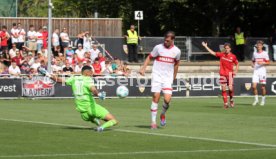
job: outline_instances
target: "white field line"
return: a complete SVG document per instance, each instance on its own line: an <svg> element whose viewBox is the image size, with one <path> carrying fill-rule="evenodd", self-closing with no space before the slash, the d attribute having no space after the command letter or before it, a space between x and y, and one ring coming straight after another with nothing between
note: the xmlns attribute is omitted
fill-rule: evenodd
<svg viewBox="0 0 276 159"><path fill-rule="evenodd" d="M251 142L239 141L231 140L217 139L213 138L197 137L186 136L169 134L157 133L151 132L137 131L131 130L117 129L113 129L114 131L131 133L148 135L157 136L169 137L178 138L188 139L197 140L209 141L216 142L228 143L235 144L251 145L256 146L268 147L272 148L276 148L276 145L272 144L257 143ZM0 120L5 121L20 122L25 123L40 124L58 126L63 126L81 128L90 128L90 127L78 125L65 124L57 123L42 122L34 121L20 120L14 119L10 119L0 118Z"/></svg>
<svg viewBox="0 0 276 159"><path fill-rule="evenodd" d="M252 148L250 149L222 149L204 150L191 150L167 151L146 151L128 152L109 152L93 153L95 152L87 153L80 153L62 154L45 154L21 155L6 155L0 156L0 158L28 158L32 157L33 158L38 157L36 158L46 157L50 158L51 157L56 157L83 156L100 156L119 155L137 155L156 154L161 154L180 153L200 153L225 152L237 152L256 151L271 150L275 150L276 148Z"/></svg>

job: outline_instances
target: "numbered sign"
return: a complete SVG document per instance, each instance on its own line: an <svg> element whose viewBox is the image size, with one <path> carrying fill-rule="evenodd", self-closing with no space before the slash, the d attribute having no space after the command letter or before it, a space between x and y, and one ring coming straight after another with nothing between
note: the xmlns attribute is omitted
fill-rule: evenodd
<svg viewBox="0 0 276 159"><path fill-rule="evenodd" d="M143 11L135 11L135 20L143 20Z"/></svg>

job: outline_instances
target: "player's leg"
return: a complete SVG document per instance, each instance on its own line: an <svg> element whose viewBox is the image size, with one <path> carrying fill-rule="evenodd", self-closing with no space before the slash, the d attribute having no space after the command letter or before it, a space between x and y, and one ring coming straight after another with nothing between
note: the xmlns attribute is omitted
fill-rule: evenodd
<svg viewBox="0 0 276 159"><path fill-rule="evenodd" d="M222 94L224 106L225 109L228 108L228 99L226 89L228 81L228 80L225 76L221 76L220 78L220 82L222 91Z"/></svg>
<svg viewBox="0 0 276 159"><path fill-rule="evenodd" d="M255 99L252 105L255 106L259 103L258 96L257 84L259 83L259 77L257 73L255 72L254 72L252 80L252 84L253 94L255 98Z"/></svg>
<svg viewBox="0 0 276 159"><path fill-rule="evenodd" d="M153 92L151 107L151 129L156 129L157 127L156 120L158 109L158 105L160 98L160 91L159 93L156 89L156 92ZM153 88L152 91L154 91Z"/></svg>
<svg viewBox="0 0 276 159"><path fill-rule="evenodd" d="M265 104L265 100L266 90L265 84L263 84L261 85L262 93L262 100L260 104L262 106L266 105Z"/></svg>
<svg viewBox="0 0 276 159"><path fill-rule="evenodd" d="M162 107L162 113L160 115L160 122L161 120L160 124L161 126L165 126L166 124L166 118L165 114L169 108L170 107L170 103L172 95L172 87L170 82L163 84L162 87L162 91L164 95L163 94L164 98L164 99Z"/></svg>
<svg viewBox="0 0 276 159"><path fill-rule="evenodd" d="M151 92L153 93L151 105L150 111L151 109L151 129L156 129L157 127L156 120L158 109L158 105L160 98L160 93L162 89L161 83L157 81L154 80L154 75L151 82Z"/></svg>
<svg viewBox="0 0 276 159"><path fill-rule="evenodd" d="M103 119L101 120L107 121L95 129L100 132L107 128L114 126L118 124L118 122L114 116L110 113L109 114L108 110L101 106L97 104L95 104L95 112L92 112L92 116L93 116L98 119Z"/></svg>
<svg viewBox="0 0 276 159"><path fill-rule="evenodd" d="M260 105L263 106L265 105L265 101L266 89L265 84L266 86L266 72L263 72L260 76L260 81L262 93L262 99Z"/></svg>
<svg viewBox="0 0 276 159"><path fill-rule="evenodd" d="M228 84L229 92L228 92L230 99L230 106L233 107L234 107L234 79L232 75L229 76Z"/></svg>

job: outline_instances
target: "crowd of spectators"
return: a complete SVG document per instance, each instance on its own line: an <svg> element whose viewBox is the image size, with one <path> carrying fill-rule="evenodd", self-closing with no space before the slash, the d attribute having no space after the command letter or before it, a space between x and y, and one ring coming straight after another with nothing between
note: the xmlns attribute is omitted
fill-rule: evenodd
<svg viewBox="0 0 276 159"><path fill-rule="evenodd" d="M129 76L130 71L126 63L116 58L109 58L105 56L103 52L100 51L100 44L94 42L92 36L87 32L80 33L74 43L69 37L67 29L63 28L61 32L56 28L52 34L52 39L48 39L48 35L47 26L36 28L31 24L28 31L26 31L22 28L20 23L14 23L10 31L8 30L6 26L2 26L2 30L0 32L0 77L10 76L11 77L18 77L22 75L32 75L37 74L37 68L42 67L47 68L49 62L51 65L51 72L55 74L80 74L82 67L86 65L91 66L94 72L94 76ZM52 49L51 53L48 53L47 48L48 42L52 42ZM48 61L48 56L50 56L50 61Z"/></svg>

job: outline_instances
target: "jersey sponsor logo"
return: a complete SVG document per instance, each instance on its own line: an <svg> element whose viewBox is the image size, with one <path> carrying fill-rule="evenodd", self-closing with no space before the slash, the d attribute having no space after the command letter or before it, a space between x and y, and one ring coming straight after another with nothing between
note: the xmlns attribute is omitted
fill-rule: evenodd
<svg viewBox="0 0 276 159"><path fill-rule="evenodd" d="M171 63L175 63L175 58L162 56L159 56L155 59L160 62Z"/></svg>
<svg viewBox="0 0 276 159"><path fill-rule="evenodd" d="M255 58L255 62L263 62L267 60L264 58Z"/></svg>
<svg viewBox="0 0 276 159"><path fill-rule="evenodd" d="M229 62L233 62L232 57L230 58L232 59L230 59L223 57L220 59L225 60Z"/></svg>

